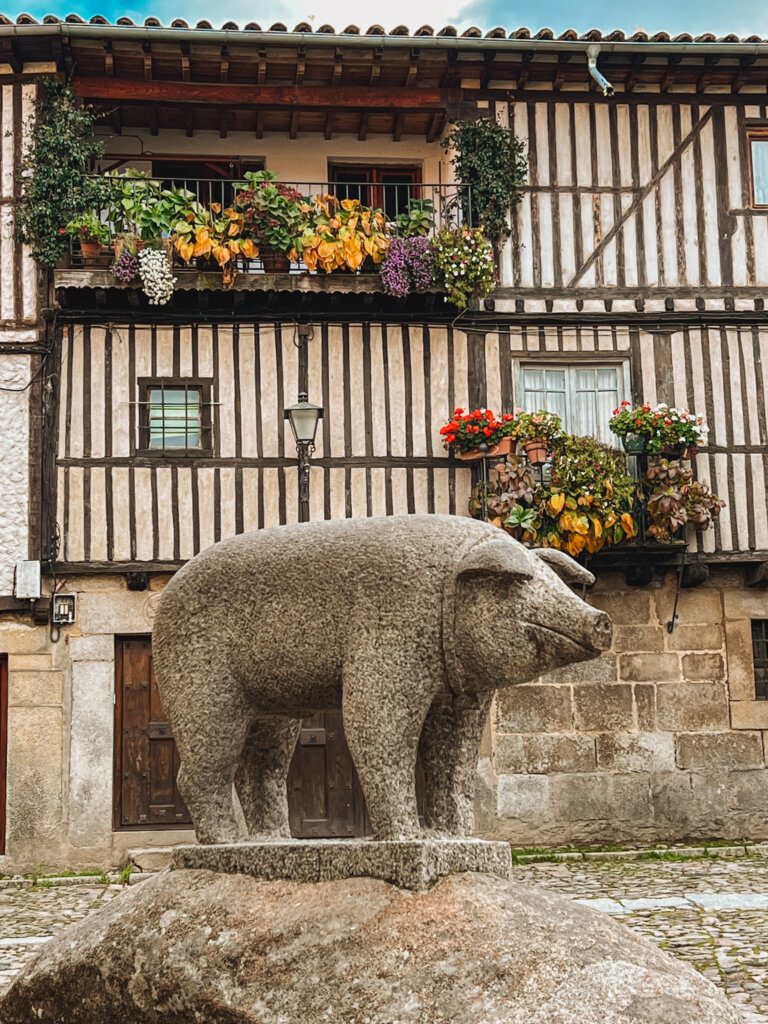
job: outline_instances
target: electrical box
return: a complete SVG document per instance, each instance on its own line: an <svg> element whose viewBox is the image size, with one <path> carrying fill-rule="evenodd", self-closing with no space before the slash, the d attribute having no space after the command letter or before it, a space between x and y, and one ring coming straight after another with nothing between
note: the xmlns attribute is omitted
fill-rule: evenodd
<svg viewBox="0 0 768 1024"><path fill-rule="evenodd" d="M76 594L54 594L52 599L51 612L51 620L53 624L60 625L64 625L73 624L76 619Z"/></svg>
<svg viewBox="0 0 768 1024"><path fill-rule="evenodd" d="M27 560L16 563L14 579L14 596L18 599L38 600L41 596L41 565L40 561Z"/></svg>

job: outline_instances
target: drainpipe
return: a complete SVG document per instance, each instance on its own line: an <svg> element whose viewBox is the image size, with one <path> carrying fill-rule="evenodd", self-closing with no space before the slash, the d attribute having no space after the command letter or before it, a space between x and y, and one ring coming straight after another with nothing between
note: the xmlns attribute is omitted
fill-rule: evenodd
<svg viewBox="0 0 768 1024"><path fill-rule="evenodd" d="M604 97L609 98L614 97L614 89L610 82L600 73L597 67L597 58L600 52L600 46L596 45L591 45L587 47L586 53L588 60L588 70L590 75L601 89Z"/></svg>

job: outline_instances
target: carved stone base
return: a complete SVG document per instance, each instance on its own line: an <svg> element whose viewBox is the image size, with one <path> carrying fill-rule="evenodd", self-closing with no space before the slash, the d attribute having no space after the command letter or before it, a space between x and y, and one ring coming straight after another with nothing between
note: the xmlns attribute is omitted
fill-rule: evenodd
<svg viewBox="0 0 768 1024"><path fill-rule="evenodd" d="M427 839L407 841L337 840L251 842L222 845L194 845L177 847L173 853L170 869L204 869L229 874L243 874L267 880L284 879L303 882L335 881L355 877L368 877L385 881L404 889L425 890L442 876L462 872L479 872L509 879L511 872L511 852L508 844L477 839Z"/></svg>

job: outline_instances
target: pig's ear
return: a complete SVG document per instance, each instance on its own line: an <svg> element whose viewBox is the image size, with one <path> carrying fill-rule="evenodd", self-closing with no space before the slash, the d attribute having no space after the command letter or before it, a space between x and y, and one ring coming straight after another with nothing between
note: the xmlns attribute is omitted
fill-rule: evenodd
<svg viewBox="0 0 768 1024"><path fill-rule="evenodd" d="M503 535L496 539L486 540L474 546L460 561L457 568L457 577L465 577L479 575L497 575L528 579L533 576L533 568L528 551L516 541Z"/></svg>
<svg viewBox="0 0 768 1024"><path fill-rule="evenodd" d="M569 584L591 586L595 581L595 577L581 565L565 553L559 550L547 548L533 549L531 553L537 556L543 561L565 582Z"/></svg>

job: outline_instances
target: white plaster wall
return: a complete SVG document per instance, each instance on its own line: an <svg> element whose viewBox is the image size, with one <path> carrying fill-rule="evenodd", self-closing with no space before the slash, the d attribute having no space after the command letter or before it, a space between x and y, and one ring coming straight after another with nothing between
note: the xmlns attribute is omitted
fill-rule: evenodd
<svg viewBox="0 0 768 1024"><path fill-rule="evenodd" d="M11 595L13 588L14 563L28 557L29 479L28 475L29 417L28 409L29 391L17 392L0 391L0 595ZM0 349L0 388L20 388L29 382L30 356L3 354Z"/></svg>

